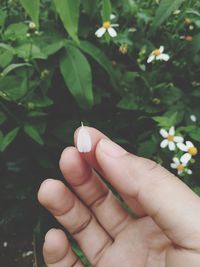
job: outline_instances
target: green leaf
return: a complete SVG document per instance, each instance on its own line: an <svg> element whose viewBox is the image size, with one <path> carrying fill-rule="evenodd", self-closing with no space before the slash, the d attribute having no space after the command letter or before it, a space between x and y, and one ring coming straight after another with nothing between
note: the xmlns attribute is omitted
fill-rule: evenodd
<svg viewBox="0 0 200 267"><path fill-rule="evenodd" d="M200 97L200 86L197 90L196 88L192 93L192 96L196 97Z"/></svg>
<svg viewBox="0 0 200 267"><path fill-rule="evenodd" d="M19 130L19 127L16 128L7 133L4 137L1 143L0 144L0 151L3 152L8 146L13 141L17 135Z"/></svg>
<svg viewBox="0 0 200 267"><path fill-rule="evenodd" d="M11 101L15 101L19 99L25 95L27 91L27 81L26 77L23 79L20 78L15 75L9 75L0 79L1 88L0 89L0 96L6 100Z"/></svg>
<svg viewBox="0 0 200 267"><path fill-rule="evenodd" d="M15 41L16 39L19 40L23 40L27 39L26 34L27 34L28 26L27 24L23 23L12 23L14 24L10 24L7 28L4 33L4 37L9 40Z"/></svg>
<svg viewBox="0 0 200 267"><path fill-rule="evenodd" d="M193 38L191 48L191 53L194 54L198 53L200 50L200 33L198 34L196 34Z"/></svg>
<svg viewBox="0 0 200 267"><path fill-rule="evenodd" d="M200 142L200 127L196 127L196 129L192 130L194 131L189 132L189 136L194 140Z"/></svg>
<svg viewBox="0 0 200 267"><path fill-rule="evenodd" d="M80 48L81 50L89 55L101 65L104 70L110 75L108 76L113 76L114 74L113 68L111 62L101 50L91 43L86 41L81 41L80 44Z"/></svg>
<svg viewBox="0 0 200 267"><path fill-rule="evenodd" d="M171 14L173 11L177 10L184 1L185 0L162 0L160 3L159 7L156 12L155 18L154 18L152 26L153 30L157 29Z"/></svg>
<svg viewBox="0 0 200 267"><path fill-rule="evenodd" d="M121 99L117 105L117 107L118 107L122 109L129 110L137 110L139 107L137 102L137 98L132 94L127 94L126 96Z"/></svg>
<svg viewBox="0 0 200 267"><path fill-rule="evenodd" d="M44 112L38 111L33 111L28 113L28 117L38 117L47 116L48 114Z"/></svg>
<svg viewBox="0 0 200 267"><path fill-rule="evenodd" d="M9 51L14 54L15 54L15 49L11 46L7 44L3 43L0 43L0 48L2 48Z"/></svg>
<svg viewBox="0 0 200 267"><path fill-rule="evenodd" d="M7 118L5 114L4 113L0 111L0 125L4 123Z"/></svg>
<svg viewBox="0 0 200 267"><path fill-rule="evenodd" d="M80 0L54 0L54 3L57 11L62 21L65 28L74 41L79 42L77 34L78 32L79 13L80 11Z"/></svg>
<svg viewBox="0 0 200 267"><path fill-rule="evenodd" d="M41 48L41 52L48 56L55 54L57 52L66 45L66 39L59 39L61 40L56 40L52 42L52 39L51 42L46 43L46 45Z"/></svg>
<svg viewBox="0 0 200 267"><path fill-rule="evenodd" d="M92 81L91 68L87 60L83 54L81 53L79 49L70 45L68 45L63 56L60 61L60 69L66 84L72 94L75 98L76 100L82 108L90 108L93 106L94 100L92 88Z"/></svg>
<svg viewBox="0 0 200 267"><path fill-rule="evenodd" d="M110 0L103 0L103 4L102 13L103 21L110 21L110 17L112 10L112 9L111 5Z"/></svg>
<svg viewBox="0 0 200 267"><path fill-rule="evenodd" d="M0 67L4 68L12 61L13 57L13 53L7 50L4 50L3 53L0 53Z"/></svg>
<svg viewBox="0 0 200 267"><path fill-rule="evenodd" d="M31 65L32 64L24 63L19 63L17 64L13 64L9 65L6 69L5 68L1 74L3 76L7 75L8 73L17 68L26 66L30 67Z"/></svg>
<svg viewBox="0 0 200 267"><path fill-rule="evenodd" d="M155 138L151 138L151 139L144 141L146 142L139 143L138 154L140 156L151 158L153 156L157 149L157 144L154 139Z"/></svg>
<svg viewBox="0 0 200 267"><path fill-rule="evenodd" d="M47 59L47 55L42 52L39 46L38 46L34 44L30 45L32 44L27 43L26 44L22 44L22 45L17 47L16 50L16 54L17 52L18 57L25 59Z"/></svg>
<svg viewBox="0 0 200 267"><path fill-rule="evenodd" d="M44 142L41 137L37 129L37 128L32 125L28 124L25 124L27 125L24 125L24 132L36 142L41 145L45 144L44 143Z"/></svg>
<svg viewBox="0 0 200 267"><path fill-rule="evenodd" d="M4 26L4 25L6 18L6 12L1 9L0 10L0 27Z"/></svg>
<svg viewBox="0 0 200 267"><path fill-rule="evenodd" d="M153 120L158 123L159 126L164 128L167 129L168 129L172 126L176 125L177 119L177 115L178 115L176 111L175 113L174 113L170 116L169 117L161 116L156 116L152 117Z"/></svg>
<svg viewBox="0 0 200 267"><path fill-rule="evenodd" d="M20 0L21 4L24 8L27 13L31 18L34 23L38 26L39 26L39 20L40 4L40 0L31 0L33 1L27 0Z"/></svg>
<svg viewBox="0 0 200 267"><path fill-rule="evenodd" d="M45 96L41 97L36 97L33 99L32 100L32 101L27 103L28 108L32 109L35 108L45 108L50 106L53 105L54 102L49 97Z"/></svg>

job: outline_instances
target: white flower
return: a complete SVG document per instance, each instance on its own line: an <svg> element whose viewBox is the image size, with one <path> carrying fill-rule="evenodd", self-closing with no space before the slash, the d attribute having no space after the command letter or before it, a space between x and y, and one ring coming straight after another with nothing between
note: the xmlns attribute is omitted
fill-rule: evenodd
<svg viewBox="0 0 200 267"><path fill-rule="evenodd" d="M176 157L173 158L173 163L170 164L171 168L176 169L177 169L177 171L179 175L183 173L184 172L185 172L190 175L192 174L192 170L191 170L187 168L185 168L187 164L182 162Z"/></svg>
<svg viewBox="0 0 200 267"><path fill-rule="evenodd" d="M158 49L156 49L153 51L152 52L148 58L147 63L149 63L153 61L154 60L161 60L168 61L170 57L169 56L168 54L163 53L164 51L164 46L160 46L160 48Z"/></svg>
<svg viewBox="0 0 200 267"><path fill-rule="evenodd" d="M87 130L84 126L82 122L81 128L79 130L77 140L77 147L79 152L84 152L82 153L90 152L92 147L91 137L90 136Z"/></svg>
<svg viewBox="0 0 200 267"><path fill-rule="evenodd" d="M177 144L178 148L182 151L186 152L181 158L181 162L182 162L187 164L190 160L192 157L193 156L197 155L198 151L197 149L191 141L186 141L186 144L181 143Z"/></svg>
<svg viewBox="0 0 200 267"><path fill-rule="evenodd" d="M191 121L196 122L197 120L196 116L193 114L190 116Z"/></svg>
<svg viewBox="0 0 200 267"><path fill-rule="evenodd" d="M110 21L105 21L102 26L102 27L98 29L95 33L95 35L99 38L103 36L107 31L108 33L111 37L115 37L117 36L117 32L116 31L113 27L117 27L120 25L116 24L111 24Z"/></svg>
<svg viewBox="0 0 200 267"><path fill-rule="evenodd" d="M29 25L30 30L31 29L35 29L36 28L36 24L34 22L30 22Z"/></svg>
<svg viewBox="0 0 200 267"><path fill-rule="evenodd" d="M178 143L183 143L184 140L183 137L179 136L175 136L175 129L173 125L169 130L169 131L168 133L165 129L161 129L160 132L160 134L165 138L161 143L160 145L162 149L163 148L164 148L168 146L170 151L171 151L175 150L176 146L175 147L175 142Z"/></svg>

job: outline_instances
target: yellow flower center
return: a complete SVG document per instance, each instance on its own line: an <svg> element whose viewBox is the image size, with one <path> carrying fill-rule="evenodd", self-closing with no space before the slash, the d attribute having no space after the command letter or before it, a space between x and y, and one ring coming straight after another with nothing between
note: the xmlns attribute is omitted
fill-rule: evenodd
<svg viewBox="0 0 200 267"><path fill-rule="evenodd" d="M128 51L128 45L126 44L122 44L119 48L119 52L123 54L126 54Z"/></svg>
<svg viewBox="0 0 200 267"><path fill-rule="evenodd" d="M182 172L184 170L184 166L181 164L177 166L177 170Z"/></svg>
<svg viewBox="0 0 200 267"><path fill-rule="evenodd" d="M189 18L185 18L184 23L184 24L188 25L191 24L191 20Z"/></svg>
<svg viewBox="0 0 200 267"><path fill-rule="evenodd" d="M174 136L172 135L168 135L167 140L169 141L173 141L174 140Z"/></svg>
<svg viewBox="0 0 200 267"><path fill-rule="evenodd" d="M156 56L159 56L161 54L160 49L157 49L153 51L152 54Z"/></svg>
<svg viewBox="0 0 200 267"><path fill-rule="evenodd" d="M188 153L189 153L193 156L197 155L198 151L196 147L191 147L188 149Z"/></svg>
<svg viewBox="0 0 200 267"><path fill-rule="evenodd" d="M108 29L110 26L111 25L109 21L105 21L103 24L103 28Z"/></svg>

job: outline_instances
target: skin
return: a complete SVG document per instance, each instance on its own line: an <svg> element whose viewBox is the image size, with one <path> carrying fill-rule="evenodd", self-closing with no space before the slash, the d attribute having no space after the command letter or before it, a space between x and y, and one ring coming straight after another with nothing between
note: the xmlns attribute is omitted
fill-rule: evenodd
<svg viewBox="0 0 200 267"><path fill-rule="evenodd" d="M200 267L200 198L175 176L154 162L131 154L115 144L107 137L96 129L87 127L92 139L92 150L88 153L79 153L75 147L68 147L62 153L60 161L60 168L66 180L73 190L68 189L60 180L48 179L42 183L38 193L38 198L41 204L51 212L62 226L66 228L73 236L93 266L104 267ZM43 250L44 259L48 267L84 267L72 250L64 232L58 229L51 229L46 235ZM137 219L131 217L99 177L96 171L102 175L118 192L134 213L138 215ZM76 145L77 130L74 137Z"/></svg>

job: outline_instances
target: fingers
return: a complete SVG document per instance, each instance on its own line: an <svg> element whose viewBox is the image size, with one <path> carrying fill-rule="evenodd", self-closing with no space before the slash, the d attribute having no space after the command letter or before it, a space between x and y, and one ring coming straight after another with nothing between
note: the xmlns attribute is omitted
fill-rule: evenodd
<svg viewBox="0 0 200 267"><path fill-rule="evenodd" d="M104 176L104 171L101 167L96 159L96 155L95 153L98 142L102 139L109 139L109 138L99 131L97 129L89 127L86 127L91 137L92 141L92 148L90 152L88 153L81 153L81 157L92 167ZM120 195L133 211L136 214L140 216L142 216L146 215L146 214L142 206L138 203L136 199L131 198L131 199L125 195ZM74 141L76 145L77 142L77 136L79 128L75 132L74 137Z"/></svg>
<svg viewBox="0 0 200 267"><path fill-rule="evenodd" d="M95 172L91 168L83 159L77 149L73 147L69 147L63 151L60 161L60 167L64 177L71 186L75 192L79 197L93 212L95 216L100 223L107 232L114 238L132 221L128 213L121 205L108 188L101 180Z"/></svg>
<svg viewBox="0 0 200 267"><path fill-rule="evenodd" d="M121 193L137 199L139 203L143 206L147 214L152 217L157 224L163 229L166 234L174 243L183 247L196 249L200 247L200 243L199 239L200 231L199 223L200 219L200 199L182 182L165 169L149 160L132 155L128 153L119 146L103 138L96 146L96 159L103 170L109 182Z"/></svg>
<svg viewBox="0 0 200 267"><path fill-rule="evenodd" d="M91 263L95 265L98 261L101 256L104 252L112 243L112 239L105 231L97 222L95 218L91 213L64 184L60 181L51 179L47 179L47 180L43 182L39 190L38 194L38 198L41 204L47 208L55 217L73 236L76 240L83 251L88 258Z"/></svg>
<svg viewBox="0 0 200 267"><path fill-rule="evenodd" d="M51 229L46 235L45 237L45 241L43 247L43 254L45 262L48 267L83 267L83 265L79 259L72 250L70 245L65 234L62 230L55 229Z"/></svg>

